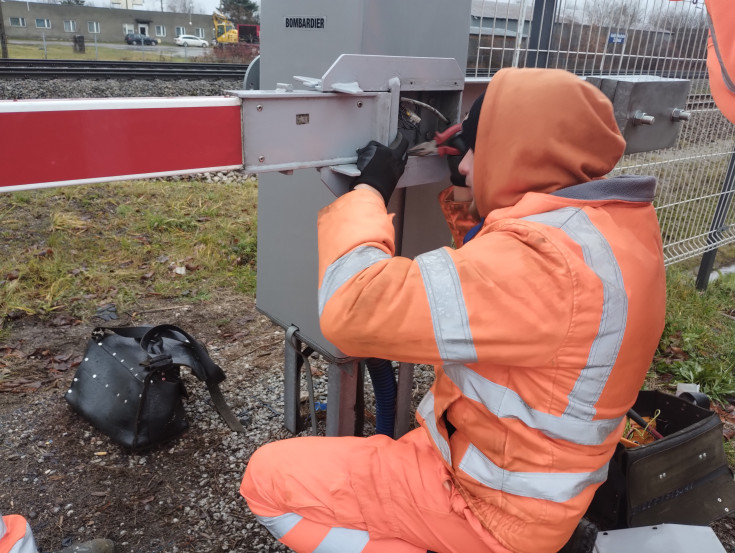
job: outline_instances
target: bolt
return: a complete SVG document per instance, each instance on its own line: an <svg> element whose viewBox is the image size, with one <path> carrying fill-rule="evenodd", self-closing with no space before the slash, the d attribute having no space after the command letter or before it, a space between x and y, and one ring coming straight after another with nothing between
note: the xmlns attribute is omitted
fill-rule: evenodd
<svg viewBox="0 0 735 553"><path fill-rule="evenodd" d="M259 159L259 162L263 163L265 160L265 156L260 155L258 159Z"/></svg>
<svg viewBox="0 0 735 553"><path fill-rule="evenodd" d="M659 475L659 479L662 479L666 477L666 473L664 472L660 474Z"/></svg>
<svg viewBox="0 0 735 553"><path fill-rule="evenodd" d="M357 107L360 108L364 107L363 106L363 102L362 101L358 101L357 103Z"/></svg>
<svg viewBox="0 0 735 553"><path fill-rule="evenodd" d="M259 112L263 110L263 106L261 105L257 105L256 109L258 110L256 111L260 111Z"/></svg>
<svg viewBox="0 0 735 553"><path fill-rule="evenodd" d="M636 125L653 125L655 121L655 117L647 114L641 111L636 111L633 117L633 123Z"/></svg>
<svg viewBox="0 0 735 553"><path fill-rule="evenodd" d="M679 121L689 121L691 117L691 112L685 110L680 108L675 108L671 114L671 120L676 122Z"/></svg>

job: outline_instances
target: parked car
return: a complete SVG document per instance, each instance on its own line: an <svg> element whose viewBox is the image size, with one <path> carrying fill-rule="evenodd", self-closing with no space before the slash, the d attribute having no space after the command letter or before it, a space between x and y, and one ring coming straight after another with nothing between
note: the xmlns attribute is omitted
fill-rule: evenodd
<svg viewBox="0 0 735 553"><path fill-rule="evenodd" d="M209 44L206 39L202 38L192 35L180 35L175 38L174 41L177 45L182 46L197 46L203 48L209 46Z"/></svg>
<svg viewBox="0 0 735 553"><path fill-rule="evenodd" d="M129 33L125 35L124 39L127 44L150 45L158 45L158 40L154 38L144 35L137 33Z"/></svg>

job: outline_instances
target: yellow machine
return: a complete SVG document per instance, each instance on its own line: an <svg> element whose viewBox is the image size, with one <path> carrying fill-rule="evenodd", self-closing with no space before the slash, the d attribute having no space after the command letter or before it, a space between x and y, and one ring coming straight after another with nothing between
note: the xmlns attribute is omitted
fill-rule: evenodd
<svg viewBox="0 0 735 553"><path fill-rule="evenodd" d="M215 33L215 39L218 45L234 44L238 43L238 32L234 24L226 17L215 11L212 16Z"/></svg>

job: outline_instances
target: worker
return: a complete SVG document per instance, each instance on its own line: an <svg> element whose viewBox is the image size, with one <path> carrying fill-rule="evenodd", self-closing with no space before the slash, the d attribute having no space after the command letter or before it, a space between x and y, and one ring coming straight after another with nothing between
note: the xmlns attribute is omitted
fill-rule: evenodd
<svg viewBox="0 0 735 553"><path fill-rule="evenodd" d="M0 553L38 553L32 531L25 518L19 515L0 516ZM101 539L95 539L82 543L64 548L58 553L114 553L114 544L111 540Z"/></svg>
<svg viewBox="0 0 735 553"><path fill-rule="evenodd" d="M280 541L299 553L387 553L558 552L571 536L607 472L607 466L652 359L665 323L665 276L660 232L652 202L656 180L651 177L622 176L607 178L626 148L609 101L598 89L563 70L507 68L497 72L463 124L462 134L468 149L459 166L467 188L453 187L471 196L480 226L457 250L446 247L409 259L394 255L394 229L386 205L404 168L405 146L400 139L389 147L374 142L359 151L358 165L363 171L353 189L322 210L318 216L320 324L325 336L346 354L435 365L436 380L417 408L419 427L396 441L386 437L300 437L267 444L253 453L240 488L256 518Z"/></svg>

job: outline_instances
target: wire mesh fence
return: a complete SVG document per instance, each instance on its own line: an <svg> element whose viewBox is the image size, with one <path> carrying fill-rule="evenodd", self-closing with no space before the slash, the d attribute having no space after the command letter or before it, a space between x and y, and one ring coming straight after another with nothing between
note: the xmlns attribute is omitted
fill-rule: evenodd
<svg viewBox="0 0 735 553"><path fill-rule="evenodd" d="M658 180L655 204L663 236L665 261L670 264L694 257L735 241L735 229L729 207L735 187L735 126L722 116L711 98L706 65L707 41L707 14L702 0L473 0L471 12L468 77L489 77L503 67L543 67L564 69L582 77L622 75L688 79L691 86L686 108L693 115L682 127L675 147L624 156L612 173L654 175Z"/></svg>

